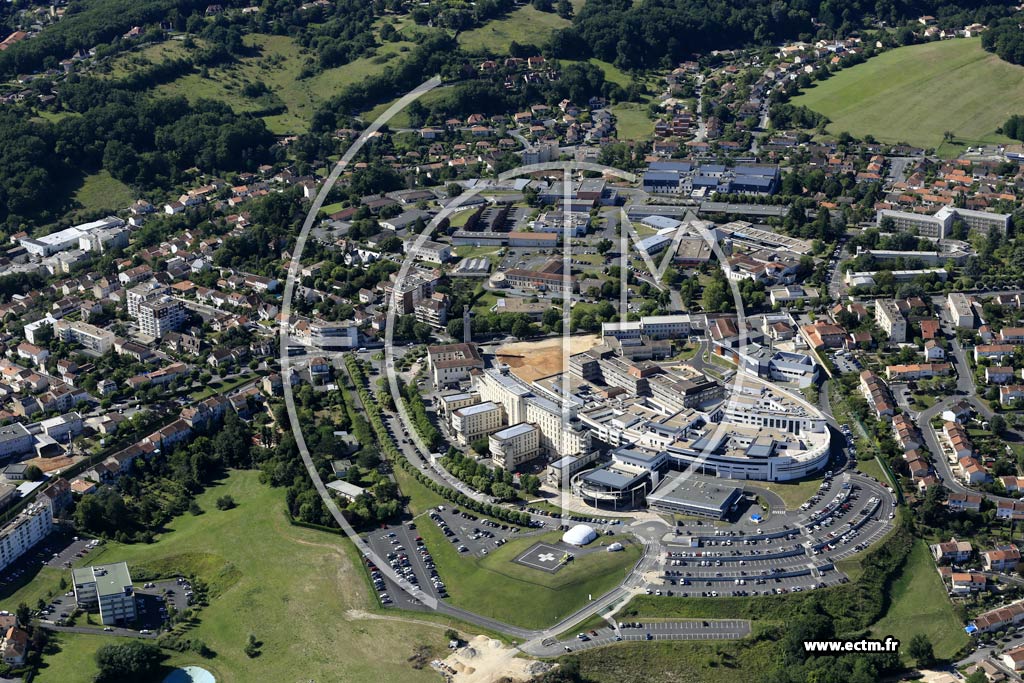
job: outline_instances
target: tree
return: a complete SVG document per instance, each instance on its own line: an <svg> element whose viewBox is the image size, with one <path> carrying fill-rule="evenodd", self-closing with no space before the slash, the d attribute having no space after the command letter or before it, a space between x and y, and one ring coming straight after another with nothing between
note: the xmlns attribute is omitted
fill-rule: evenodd
<svg viewBox="0 0 1024 683"><path fill-rule="evenodd" d="M540 480L537 476L530 474L523 474L520 479L520 485L523 491L529 495L536 495L540 489Z"/></svg>
<svg viewBox="0 0 1024 683"><path fill-rule="evenodd" d="M25 471L25 479L28 481L35 482L40 481L43 477L43 472L38 466L34 465L29 465Z"/></svg>
<svg viewBox="0 0 1024 683"><path fill-rule="evenodd" d="M195 500L191 500L189 507L189 511L193 516L197 516L203 514L203 510Z"/></svg>
<svg viewBox="0 0 1024 683"><path fill-rule="evenodd" d="M990 429L993 434L998 435L1005 431L1007 426L1006 419L1000 415L994 415L990 421Z"/></svg>
<svg viewBox="0 0 1024 683"><path fill-rule="evenodd" d="M16 618L17 622L22 628L26 628L30 625L31 619L31 608L24 602L20 602L16 610Z"/></svg>
<svg viewBox="0 0 1024 683"><path fill-rule="evenodd" d="M220 511L229 510L236 507L236 503L232 496L228 495L225 495L218 498L216 502L216 506Z"/></svg>
<svg viewBox="0 0 1024 683"><path fill-rule="evenodd" d="M983 669L978 668L965 679L965 683L988 683L988 678Z"/></svg>
<svg viewBox="0 0 1024 683"><path fill-rule="evenodd" d="M932 644L927 635L920 633L913 636L909 644L908 652L915 661L918 667L927 667L931 665L935 662L935 658Z"/></svg>
<svg viewBox="0 0 1024 683"><path fill-rule="evenodd" d="M122 643L105 645L96 652L96 660L100 671L95 680L122 683L141 682L154 680L163 657L159 648L154 643L138 640Z"/></svg>
<svg viewBox="0 0 1024 683"><path fill-rule="evenodd" d="M254 658L260 655L260 643L256 638L254 634L249 634L248 640L244 650L245 654L250 658Z"/></svg>
<svg viewBox="0 0 1024 683"><path fill-rule="evenodd" d="M512 335L519 339L524 339L532 335L533 331L532 326L528 319L524 318L519 318L514 323L511 330Z"/></svg>
<svg viewBox="0 0 1024 683"><path fill-rule="evenodd" d="M596 248L599 254L604 255L614 246L613 242L606 238L599 241Z"/></svg>

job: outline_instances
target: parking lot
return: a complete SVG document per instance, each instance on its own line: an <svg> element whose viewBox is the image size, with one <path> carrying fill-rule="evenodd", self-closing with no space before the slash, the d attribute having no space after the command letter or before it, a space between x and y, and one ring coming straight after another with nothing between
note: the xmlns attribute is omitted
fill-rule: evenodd
<svg viewBox="0 0 1024 683"><path fill-rule="evenodd" d="M0 577L0 596L10 595L34 578L41 567L47 566L63 570L69 568L71 562L86 556L89 550L89 539L78 539L65 531L57 530L6 568Z"/></svg>
<svg viewBox="0 0 1024 683"><path fill-rule="evenodd" d="M860 373L863 369L863 365L854 355L847 351L837 351L831 355L832 361L836 368L841 374L852 373Z"/></svg>
<svg viewBox="0 0 1024 683"><path fill-rule="evenodd" d="M447 597L447 591L437 572L430 554L416 530L416 521L403 524L389 525L365 535L364 540L393 573L397 580L385 573L368 558L364 558L381 606L397 606L407 609L423 608L423 604L405 591L423 592L434 597Z"/></svg>
<svg viewBox="0 0 1024 683"><path fill-rule="evenodd" d="M617 622L614 628L609 625L581 632L573 638L562 640L550 639L543 642L544 654L552 655L564 652L581 651L620 642L635 641L694 640L721 640L742 638L750 634L750 624L747 620L731 619L712 619L704 620L695 619L689 620Z"/></svg>
<svg viewBox="0 0 1024 683"><path fill-rule="evenodd" d="M887 488L869 478L844 473L834 478L826 477L818 491L799 510L771 516L753 531L693 525L666 538L666 551L660 561L663 565L662 580L648 586L648 594L700 597L763 595L811 590L846 581L845 575L835 569L834 562L864 550L890 530L896 504Z"/></svg>
<svg viewBox="0 0 1024 683"><path fill-rule="evenodd" d="M442 530L449 542L461 552L480 557L485 556L508 541L508 539L521 533L518 527L484 517L472 512L441 505L442 510L433 510L427 517Z"/></svg>

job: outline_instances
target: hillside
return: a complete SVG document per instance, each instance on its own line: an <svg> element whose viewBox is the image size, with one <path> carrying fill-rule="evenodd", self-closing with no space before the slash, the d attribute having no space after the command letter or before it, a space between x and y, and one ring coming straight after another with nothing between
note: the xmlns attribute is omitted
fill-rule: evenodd
<svg viewBox="0 0 1024 683"><path fill-rule="evenodd" d="M843 71L792 100L793 104L805 106L830 118L828 132L835 134L845 131L857 136L870 134L885 142L901 141L924 147L941 147L940 154L951 154L964 146L986 142L1005 142L1009 139L994 133L1011 114L1024 112L1024 67L1009 64L982 49L979 39L962 39L904 47L887 52L865 63ZM955 134L958 145L942 145L945 130Z"/></svg>

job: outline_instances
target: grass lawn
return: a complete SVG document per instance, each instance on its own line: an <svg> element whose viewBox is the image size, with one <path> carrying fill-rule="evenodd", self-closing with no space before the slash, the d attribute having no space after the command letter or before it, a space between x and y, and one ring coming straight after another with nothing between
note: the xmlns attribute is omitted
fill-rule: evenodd
<svg viewBox="0 0 1024 683"><path fill-rule="evenodd" d="M329 215L336 212L340 211L344 208L343 203L339 201L331 204L324 205L321 209L321 213L324 215Z"/></svg>
<svg viewBox="0 0 1024 683"><path fill-rule="evenodd" d="M254 375L247 372L243 374L228 380L213 379L207 386L202 389L197 390L189 394L192 400L202 400L211 396L221 394L225 394L242 385L252 380Z"/></svg>
<svg viewBox="0 0 1024 683"><path fill-rule="evenodd" d="M452 604L516 625L529 628L542 628L586 605L589 594L596 598L617 586L641 555L641 546L624 537L601 537L605 543L622 542L627 548L616 554L600 550L580 556L554 574L517 564L512 561L536 542L556 543L563 533L557 531L513 539L487 556L478 558L460 554L429 519L421 519L417 527L433 555L440 574L449 588Z"/></svg>
<svg viewBox="0 0 1024 683"><path fill-rule="evenodd" d="M630 76L612 64L595 58L587 60L592 64L601 68L607 81L614 83L624 88L628 88L632 80Z"/></svg>
<svg viewBox="0 0 1024 683"><path fill-rule="evenodd" d="M113 177L105 169L94 174L74 173L61 177L53 194L55 203L59 206L60 210L66 212L66 218L79 223L85 213L107 212L112 213L118 210L127 208L135 199L135 195L129 187Z"/></svg>
<svg viewBox="0 0 1024 683"><path fill-rule="evenodd" d="M925 410L933 406L937 399L934 395L921 393L913 394L914 403L916 407L920 408L921 410Z"/></svg>
<svg viewBox="0 0 1024 683"><path fill-rule="evenodd" d="M648 138L653 134L654 124L648 117L646 107L635 103L626 102L611 106L610 111L616 118L617 139L622 140L639 140Z"/></svg>
<svg viewBox="0 0 1024 683"><path fill-rule="evenodd" d="M43 683L73 683L91 681L96 670L95 653L102 646L110 643L125 642L130 639L98 635L71 633L54 634L53 641L58 649L57 653L46 657L39 673L34 680ZM168 652L171 656L164 662L167 671L176 666L199 665L213 673L218 681L223 680L222 675L215 661L204 660L197 656L184 653Z"/></svg>
<svg viewBox="0 0 1024 683"><path fill-rule="evenodd" d="M919 633L927 634L933 645L935 654L941 658L951 657L969 641L954 613L942 582L936 571L928 548L924 540L917 540L908 558L901 577L892 585L890 593L891 604L884 617L872 626L869 638L882 638L890 634L899 639L905 648L913 636Z"/></svg>
<svg viewBox="0 0 1024 683"><path fill-rule="evenodd" d="M13 612L20 603L24 602L34 609L39 599L47 600L52 597L61 595L60 579L64 572L54 567L45 566L40 568L36 573L26 572L19 578L17 583L4 587L0 593L0 609ZM70 573L67 578L70 585Z"/></svg>
<svg viewBox="0 0 1024 683"><path fill-rule="evenodd" d="M777 482L755 481L751 482L751 486L767 489L782 498L788 510L794 510L807 501L820 487L822 478L801 480L793 482Z"/></svg>
<svg viewBox="0 0 1024 683"><path fill-rule="evenodd" d="M379 117L400 98L396 98L390 101L381 103L366 112L362 115L362 120L368 124L374 121ZM435 102L445 95L448 87L440 86L422 95L418 100L425 105ZM395 114L393 118L389 120L388 124L391 129L408 128L412 125L407 114L404 110Z"/></svg>
<svg viewBox="0 0 1024 683"><path fill-rule="evenodd" d="M502 19L489 22L484 26L460 34L457 41L465 51L487 54L508 54L510 43L541 45L549 34L556 30L569 27L571 22L558 16L556 13L540 12L531 5L526 5L511 12Z"/></svg>
<svg viewBox="0 0 1024 683"><path fill-rule="evenodd" d="M128 186L111 176L108 171L102 170L97 173L85 177L81 185L73 195L73 202L82 211L114 211L128 207L135 199L134 193Z"/></svg>
<svg viewBox="0 0 1024 683"><path fill-rule="evenodd" d="M476 247L465 245L460 245L455 248L456 254L461 258L467 259L485 257L493 262L497 258L497 254L501 247L487 246Z"/></svg>
<svg viewBox="0 0 1024 683"><path fill-rule="evenodd" d="M459 553L429 518L422 517L417 520L417 529L424 539L449 590L452 604L513 624L529 628L544 628L582 607L591 595L598 597L616 586L641 555L641 546L624 537L602 537L604 542L621 541L627 548L618 554L600 551L582 556L553 574L516 564L511 561L537 541L552 543L560 539L561 531L513 539L484 558L469 557ZM410 498L409 507L417 515L432 507L450 503L418 482L401 468L396 466L395 473L403 494Z"/></svg>
<svg viewBox="0 0 1024 683"><path fill-rule="evenodd" d="M671 360L683 361L687 361L694 358L700 348L700 344L694 344L686 343L683 347Z"/></svg>
<svg viewBox="0 0 1024 683"><path fill-rule="evenodd" d="M763 680L765 672L774 668L779 646L774 641L745 639L737 642L671 642L617 643L613 646L594 649L579 657L580 671L585 680L597 683L648 683L652 681L671 681L675 683L731 683Z"/></svg>
<svg viewBox="0 0 1024 683"><path fill-rule="evenodd" d="M201 577L211 582L212 603L200 612L201 624L192 632L216 652L216 658L206 661L196 657L189 660L213 671L219 683L298 680L347 681L379 680L434 681L437 675L428 670L413 670L407 660L416 645L428 645L438 654L444 649L443 628L394 620L377 620L349 614L349 610L369 609L370 603L363 571L353 565L355 555L346 541L334 535L291 526L287 520L283 491L260 484L256 471L237 471L196 498L205 513L196 517L188 514L174 520L154 544L126 545L108 542L90 558L93 563L127 561L129 566L189 572L198 567ZM95 671L88 654L107 639L92 635L62 634L63 651L45 659L49 666L37 680L47 683L90 682ZM264 643L260 657L248 658L243 651L250 632ZM234 497L239 507L228 511L217 511L214 500L226 493Z"/></svg>
<svg viewBox="0 0 1024 683"><path fill-rule="evenodd" d="M941 146L944 131L953 131L959 144L942 146L941 153L952 156L964 146L988 142L1008 142L1008 138L994 133L1010 115L1024 110L1024 67L1012 65L983 50L978 39L958 39L912 46L891 50L860 65L842 71L792 100L793 105L802 105L826 115L830 120L828 131L835 135L845 130L858 137L869 133L884 142L905 142L927 148Z"/></svg>
<svg viewBox="0 0 1024 683"><path fill-rule="evenodd" d="M891 484L891 483L875 457L858 460L857 466L860 471L876 479L881 482Z"/></svg>

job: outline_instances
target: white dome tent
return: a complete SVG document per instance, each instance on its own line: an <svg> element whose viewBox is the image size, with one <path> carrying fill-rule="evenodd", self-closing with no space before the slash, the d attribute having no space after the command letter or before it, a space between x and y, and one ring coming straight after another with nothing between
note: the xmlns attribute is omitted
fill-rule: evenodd
<svg viewBox="0 0 1024 683"><path fill-rule="evenodd" d="M562 541L568 544L579 546L583 546L591 542L597 538L598 534L592 527L582 524L574 526L563 534Z"/></svg>

